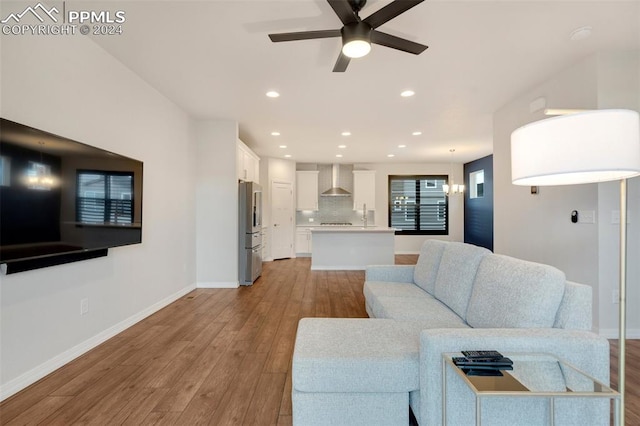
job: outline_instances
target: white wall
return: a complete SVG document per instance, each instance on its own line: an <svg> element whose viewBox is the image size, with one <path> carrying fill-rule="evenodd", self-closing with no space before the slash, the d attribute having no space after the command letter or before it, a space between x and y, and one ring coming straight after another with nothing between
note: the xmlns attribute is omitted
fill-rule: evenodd
<svg viewBox="0 0 640 426"><path fill-rule="evenodd" d="M613 292L618 289L619 277L619 225L612 220L612 216L619 212L619 182L598 184L599 250L599 298L601 302L599 306L599 323L600 333L608 337L615 338L618 334L618 305L613 303ZM622 108L640 111L640 66L639 52L614 52L598 55L598 105L599 109ZM630 307L627 311L627 332L630 337L640 338L640 310L633 309L635 301L640 300L640 226L640 176L628 181L628 197L627 260L627 300Z"/></svg>
<svg viewBox="0 0 640 426"><path fill-rule="evenodd" d="M238 123L231 120L210 120L194 122L194 133L197 160L196 201L196 268L197 286L204 288L238 287L238 245L238 182L236 176L236 144L238 137Z"/></svg>
<svg viewBox="0 0 640 426"><path fill-rule="evenodd" d="M624 107L638 109L638 68L637 53L593 55L557 74L538 86L519 96L495 113L494 118L494 245L495 252L533 261L550 264L565 272L569 280L592 285L594 297L594 328L604 335L616 336L618 306L612 303L611 292L617 285L617 227L610 224L611 213L618 201L618 185L614 183L550 187L541 187L538 195L530 195L530 188L511 185L510 133L522 125L545 118L542 111L530 112L529 103L539 97L545 97L547 108L564 108L595 109ZM640 297L638 278L640 251L638 247L640 237L637 227L629 230L630 252L630 265L629 276L631 280L628 299ZM596 212L596 224L574 224L570 222L571 210L592 210ZM638 177L630 182L631 216L638 216ZM640 336L640 314L629 312L630 335Z"/></svg>
<svg viewBox="0 0 640 426"><path fill-rule="evenodd" d="M5 118L144 161L143 230L142 244L110 249L106 257L0 277L0 368L1 398L6 397L57 368L81 353L194 288L195 277L194 222L194 160L187 115L86 37L3 36L0 60L1 99L0 114ZM89 313L81 317L79 305L82 298L89 298Z"/></svg>
<svg viewBox="0 0 640 426"><path fill-rule="evenodd" d="M598 210L598 190L596 184L552 187L541 187L538 195L530 195L530 187L516 186L511 183L510 135L517 128L525 124L545 118L543 111L529 112L530 101L545 96L547 108L566 108L593 109L597 107L597 61L595 57L591 57L556 75L537 87L519 96L494 114L494 252L552 265L565 272L568 279L593 286L594 297L598 292L598 229L596 225L570 223L570 215L573 210ZM594 323L597 324L597 297L594 309Z"/></svg>
<svg viewBox="0 0 640 426"><path fill-rule="evenodd" d="M454 182L463 183L463 164L435 163L363 163L354 165L355 170L376 170L376 193L375 226L388 226L388 175L421 175L436 174L449 175L452 169ZM419 253L422 243L429 238L439 239L462 242L464 238L464 200L462 195L449 197L449 236L431 236L417 235L395 236L395 254L410 254Z"/></svg>

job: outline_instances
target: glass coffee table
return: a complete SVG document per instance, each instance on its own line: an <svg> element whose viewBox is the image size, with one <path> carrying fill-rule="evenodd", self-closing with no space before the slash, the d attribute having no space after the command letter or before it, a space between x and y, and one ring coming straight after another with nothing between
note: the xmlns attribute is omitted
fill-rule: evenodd
<svg viewBox="0 0 640 426"><path fill-rule="evenodd" d="M555 421L555 409L554 404L556 398L606 398L614 400L614 424L619 426L619 420L617 415L620 401L620 394L606 385L569 364L550 354L536 353L502 353L513 361L513 371L502 371L500 376L482 376L468 375L452 362L452 357L463 356L460 352L455 353L444 353L442 357L442 424L446 425L447 368L453 369L475 395L476 425L481 425L481 402L483 398L502 397L539 397L548 399L550 411L549 424L553 426Z"/></svg>

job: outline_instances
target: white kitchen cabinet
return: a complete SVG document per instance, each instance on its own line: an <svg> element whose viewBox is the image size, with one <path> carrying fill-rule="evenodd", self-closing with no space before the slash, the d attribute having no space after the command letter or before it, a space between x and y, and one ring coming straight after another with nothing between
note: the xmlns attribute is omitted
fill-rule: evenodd
<svg viewBox="0 0 640 426"><path fill-rule="evenodd" d="M312 248L312 239L311 228L307 227L297 227L296 232L296 241L295 250L298 255L310 255Z"/></svg>
<svg viewBox="0 0 640 426"><path fill-rule="evenodd" d="M318 211L318 171L296 171L296 210L305 210Z"/></svg>
<svg viewBox="0 0 640 426"><path fill-rule="evenodd" d="M354 189L353 194L354 210L362 210L365 204L368 210L375 210L375 171L367 170L353 170L354 180Z"/></svg>
<svg viewBox="0 0 640 426"><path fill-rule="evenodd" d="M260 159L250 148L245 145L242 141L238 140L237 142L236 161L237 179L244 181L249 181L259 183L259 163Z"/></svg>

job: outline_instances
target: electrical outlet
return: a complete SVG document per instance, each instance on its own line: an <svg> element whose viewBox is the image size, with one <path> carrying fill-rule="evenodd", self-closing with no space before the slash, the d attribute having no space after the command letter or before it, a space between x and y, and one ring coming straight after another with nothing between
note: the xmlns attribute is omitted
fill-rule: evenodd
<svg viewBox="0 0 640 426"><path fill-rule="evenodd" d="M81 299L80 304L80 314L83 315L87 314L89 310L89 302L88 298L83 298L85 299Z"/></svg>
<svg viewBox="0 0 640 426"><path fill-rule="evenodd" d="M619 304L619 297L620 299L619 293L619 289L618 291L617 289L612 291L612 303L615 304Z"/></svg>

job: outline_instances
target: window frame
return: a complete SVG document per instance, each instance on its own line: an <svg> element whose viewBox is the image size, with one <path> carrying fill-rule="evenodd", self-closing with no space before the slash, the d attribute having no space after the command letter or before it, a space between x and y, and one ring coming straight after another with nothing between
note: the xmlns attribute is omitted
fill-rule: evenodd
<svg viewBox="0 0 640 426"><path fill-rule="evenodd" d="M397 203L395 203L392 197L392 181L401 181L414 180L416 185L415 201L417 208L416 213L415 228L410 230L402 229L404 230L396 229L395 235L449 235L449 197L443 192L444 209L445 219L440 221L441 213L438 208L437 219L438 222L444 222L444 229L440 230L420 230L420 185L430 181L442 181L447 184L449 180L449 175L388 175L388 226L393 228L392 219L392 212L401 210ZM440 199L437 204L441 204Z"/></svg>

